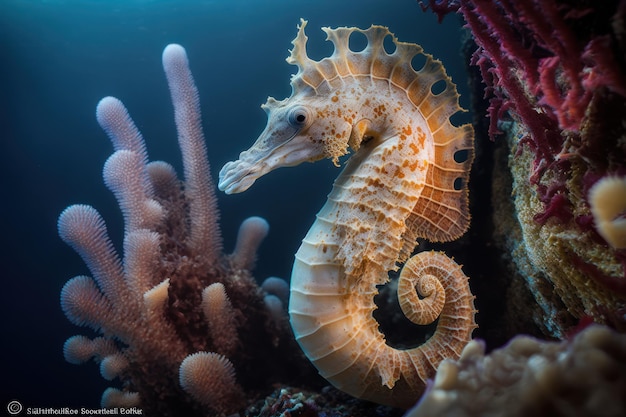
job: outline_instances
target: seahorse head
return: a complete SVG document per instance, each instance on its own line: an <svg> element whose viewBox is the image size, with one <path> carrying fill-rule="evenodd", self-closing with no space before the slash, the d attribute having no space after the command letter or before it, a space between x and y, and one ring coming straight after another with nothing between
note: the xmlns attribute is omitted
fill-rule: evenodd
<svg viewBox="0 0 626 417"><path fill-rule="evenodd" d="M267 125L251 148L241 153L237 161L227 163L220 172L219 188L229 194L245 191L260 177L277 168L297 165L303 162L313 162L328 157L335 161L346 152L351 126L347 123L328 116L325 101L307 91L303 91L279 102L271 97L261 107L266 111L268 118Z"/></svg>
<svg viewBox="0 0 626 417"><path fill-rule="evenodd" d="M308 58L306 51L307 37L304 32L306 21L302 20L297 37L291 44L295 45L286 61L298 66L299 70L291 79L292 93L290 97L279 101L270 96L262 107L268 115L267 125L251 148L241 153L237 161L227 163L220 172L219 188L229 194L245 191L260 177L277 168L297 165L303 162L313 162L325 158L331 158L337 166L339 157L347 153L349 137L352 127L348 120L338 117L333 108L333 101L329 99L333 89L328 82L321 88L319 80L312 80L315 76L326 81L325 77L318 70L319 63Z"/></svg>

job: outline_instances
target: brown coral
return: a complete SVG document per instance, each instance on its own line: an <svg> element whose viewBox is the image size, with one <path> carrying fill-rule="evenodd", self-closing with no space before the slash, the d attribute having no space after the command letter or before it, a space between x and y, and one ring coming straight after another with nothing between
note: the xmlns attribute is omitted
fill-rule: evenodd
<svg viewBox="0 0 626 417"><path fill-rule="evenodd" d="M121 101L111 97L102 99L97 108L97 119L112 141L116 151L105 164L104 181L118 199L125 221L124 258L120 258L108 236L104 221L94 208L84 205L69 206L60 216L58 226L60 237L80 254L92 273L92 277L80 276L69 280L60 292L62 309L70 321L79 326L88 326L103 335L92 339L82 336L72 336L64 346L64 356L70 363L82 363L92 358L100 363L102 376L108 380L121 379L122 389L108 388L102 396L102 406L140 406L147 415L199 415L231 413L244 406L242 389L254 388L273 375L272 362L279 356L285 330L266 307L261 290L250 276L257 248L269 230L265 221L258 218L243 223L233 255L223 255L216 201L201 128L198 96L183 47L170 44L163 53L163 62L173 100L180 146L182 150L185 182L179 181L172 167L164 162L149 162L144 141Z"/></svg>

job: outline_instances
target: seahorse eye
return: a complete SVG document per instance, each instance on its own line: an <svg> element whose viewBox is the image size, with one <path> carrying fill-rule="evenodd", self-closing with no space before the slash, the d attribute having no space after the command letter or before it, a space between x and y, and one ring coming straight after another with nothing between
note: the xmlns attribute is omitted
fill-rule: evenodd
<svg viewBox="0 0 626 417"><path fill-rule="evenodd" d="M299 106L290 110L288 116L288 120L292 126L301 127L308 123L307 122L309 117L308 112L306 108L301 106Z"/></svg>

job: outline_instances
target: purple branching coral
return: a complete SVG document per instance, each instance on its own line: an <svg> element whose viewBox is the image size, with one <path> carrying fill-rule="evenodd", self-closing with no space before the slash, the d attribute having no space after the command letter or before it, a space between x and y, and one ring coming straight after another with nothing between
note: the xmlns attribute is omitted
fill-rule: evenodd
<svg viewBox="0 0 626 417"><path fill-rule="evenodd" d="M107 234L104 221L93 207L74 204L63 211L58 222L59 235L84 259L93 277L79 276L67 281L61 292L61 306L68 319L76 325L89 327L99 333L98 337L72 336L64 345L64 356L70 363L83 363L93 358L99 363L102 376L108 380L120 379L122 389L108 388L102 396L102 406L141 406L146 415L218 415L235 412L244 406L244 391L256 389L276 374L276 366L290 342L285 320L277 319L276 296L267 294L255 282L250 274L255 262L256 250L268 231L266 220L252 217L242 224L234 254L223 255L218 212L201 125L198 93L189 68L185 50L179 45L170 45L163 51L163 64L171 93L184 168L184 182L179 181L173 168L165 162L149 162L143 139L122 103L113 97L102 98L97 108L97 120L114 144L115 153L106 161L103 174L106 185L115 195L123 213L125 226L123 259L117 254Z"/></svg>
<svg viewBox="0 0 626 417"><path fill-rule="evenodd" d="M608 158L606 152L598 152L597 136L611 128L599 125L598 102L607 100L618 107L604 109L610 113L601 115L604 119L617 118L613 124L621 122L626 96L626 35L624 24L626 17L626 0L616 0L600 3L560 0L525 0L521 1L505 0L442 1L430 0L423 8L431 8L441 19L448 13L456 11L462 15L478 46L473 56L473 63L479 67L486 87L485 98L489 99L490 133L492 138L501 133L498 124L509 110L520 119L529 132L522 141L536 154L534 170L531 181L537 188L546 208L536 219L542 223L552 216L568 221L573 214L562 193L567 193L564 183L570 175L572 168L569 160L576 156L583 158L593 170L601 170L605 173L618 171L622 174L626 148L623 143L614 146L617 153ZM540 182L548 170L560 177L559 184L545 185Z"/></svg>
<svg viewBox="0 0 626 417"><path fill-rule="evenodd" d="M599 225L590 210L590 189L602 179L626 177L626 0L613 0L601 2L562 0L474 0L468 1L431 0L421 2L423 9L431 9L440 19L455 11L462 16L477 46L471 62L479 68L484 86L484 98L490 102L487 111L490 121L488 134L492 139L502 133L518 135L516 160L525 161L528 153L531 161L524 176L518 176L518 183L532 190L534 202L532 220L538 229L546 225L570 231L589 240L583 245L601 248L618 268L599 266L598 256L583 255L581 250L564 250L559 256L577 268L581 273L622 297L626 296L626 249L614 247L597 232Z"/></svg>

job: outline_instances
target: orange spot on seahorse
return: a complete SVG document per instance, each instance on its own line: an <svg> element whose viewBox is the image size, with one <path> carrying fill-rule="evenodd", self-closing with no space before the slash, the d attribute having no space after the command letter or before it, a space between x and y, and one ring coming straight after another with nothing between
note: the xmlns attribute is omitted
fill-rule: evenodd
<svg viewBox="0 0 626 417"><path fill-rule="evenodd" d="M413 172L414 171L417 169L419 162L418 160L411 160L405 159L403 162L402 166L403 168L407 168Z"/></svg>

